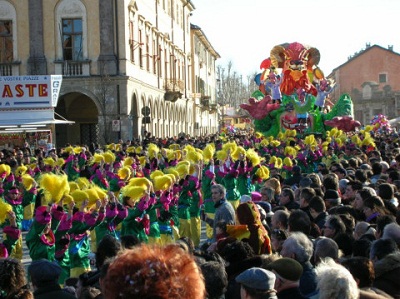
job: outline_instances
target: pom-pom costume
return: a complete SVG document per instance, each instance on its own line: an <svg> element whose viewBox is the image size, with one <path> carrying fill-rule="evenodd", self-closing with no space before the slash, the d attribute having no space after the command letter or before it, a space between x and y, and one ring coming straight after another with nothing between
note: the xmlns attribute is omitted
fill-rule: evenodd
<svg viewBox="0 0 400 299"><path fill-rule="evenodd" d="M77 277L81 274L90 271L90 262L88 257L90 252L90 243L88 237L88 231L92 230L98 225L102 222L105 216L105 212L104 207L100 208L99 212L95 211L89 212L84 212L81 206L81 210L77 212L73 215L72 222L72 227L70 231L71 240L69 248L70 262L70 277Z"/></svg>
<svg viewBox="0 0 400 299"><path fill-rule="evenodd" d="M19 191L16 187L12 187L7 191L5 197L4 195L5 202L11 205L12 209L15 214L16 227L21 230L22 226L23 214L22 197ZM19 260L21 260L23 256L22 243L22 236L21 234L13 249L10 253L9 251L10 256ZM8 218L2 225L3 228L10 225Z"/></svg>
<svg viewBox="0 0 400 299"><path fill-rule="evenodd" d="M26 243L29 250L29 255L33 261L41 259L46 259L50 261L55 261L55 236L53 231L51 228L52 222L56 222L55 227L57 227L61 219L61 213L57 212L57 209L52 211L59 214L53 218L50 212L50 207L41 206L36 209L35 213L35 217L31 228L26 236Z"/></svg>
<svg viewBox="0 0 400 299"><path fill-rule="evenodd" d="M204 211L209 219L214 219L215 210L214 203L211 196L211 187L213 184L215 179L214 166L215 165L208 165L210 166L204 168L203 171L202 181L201 185L201 189L204 200L203 204L204 206ZM211 227L207 222L206 224L206 234L208 239L211 240L213 236L213 227Z"/></svg>

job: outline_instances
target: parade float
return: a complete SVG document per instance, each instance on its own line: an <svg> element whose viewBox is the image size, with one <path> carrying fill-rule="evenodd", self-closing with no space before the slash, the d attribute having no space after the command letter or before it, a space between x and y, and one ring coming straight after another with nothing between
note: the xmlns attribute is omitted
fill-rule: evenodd
<svg viewBox="0 0 400 299"><path fill-rule="evenodd" d="M361 124L353 118L353 104L351 98L348 94L342 94L335 104L325 105L329 100L329 94L335 89L335 82L325 77L324 73L318 66L320 59L320 53L317 48L306 46L298 42L276 45L270 52L270 57L261 62L260 67L261 71L254 79L259 88L251 96L247 103L243 103L239 106L248 112L253 119L255 130L266 136L276 137L279 133L294 129L299 135L320 134L325 136L327 131L336 128L345 132L355 131Z"/></svg>

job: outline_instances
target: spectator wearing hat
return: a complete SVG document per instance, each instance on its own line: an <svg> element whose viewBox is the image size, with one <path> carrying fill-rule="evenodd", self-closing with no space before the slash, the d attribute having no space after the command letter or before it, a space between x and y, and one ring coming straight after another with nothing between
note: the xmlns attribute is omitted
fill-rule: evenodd
<svg viewBox="0 0 400 299"><path fill-rule="evenodd" d="M273 272L257 267L253 267L246 270L237 276L235 280L241 285L241 298L256 299L260 298L267 299L276 299L276 290L274 289L275 283L275 275Z"/></svg>
<svg viewBox="0 0 400 299"><path fill-rule="evenodd" d="M266 266L270 270L276 275L275 285L275 289L277 290L278 299L301 299L306 298L301 294L299 286L300 284L300 278L303 272L303 269L300 263L293 259L284 257L273 262Z"/></svg>
<svg viewBox="0 0 400 299"><path fill-rule="evenodd" d="M31 279L34 290L34 295L35 299L69 299L76 298L75 296L62 290L58 282L59 277L62 271L61 267L55 262L51 262L45 259L41 259L32 262L28 269L28 273Z"/></svg>

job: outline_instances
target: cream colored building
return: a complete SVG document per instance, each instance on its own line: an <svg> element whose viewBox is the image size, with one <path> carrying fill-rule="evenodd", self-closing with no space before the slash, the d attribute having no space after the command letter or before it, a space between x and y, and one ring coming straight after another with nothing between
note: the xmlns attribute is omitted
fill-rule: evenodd
<svg viewBox="0 0 400 299"><path fill-rule="evenodd" d="M215 61L220 57L199 27L190 24L190 15L196 8L191 0L24 0L0 0L0 76L48 75L64 75L56 113L76 123L69 125L55 125L57 147L69 143L108 143L140 137L145 130L157 137L177 136L181 132L192 135L197 135L216 132L218 128L215 89Z"/></svg>

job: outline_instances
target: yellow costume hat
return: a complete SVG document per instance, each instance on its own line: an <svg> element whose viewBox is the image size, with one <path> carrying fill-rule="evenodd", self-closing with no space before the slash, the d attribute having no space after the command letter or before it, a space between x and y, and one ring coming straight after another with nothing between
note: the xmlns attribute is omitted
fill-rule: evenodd
<svg viewBox="0 0 400 299"><path fill-rule="evenodd" d="M74 190L74 191L70 193L77 207L80 208L84 200L88 199L88 195L85 191L79 190Z"/></svg>
<svg viewBox="0 0 400 299"><path fill-rule="evenodd" d="M56 203L60 201L64 194L69 193L69 186L68 182L67 175L58 175L51 173L44 173L40 178L39 182L40 188L44 190L44 198L47 204L52 202Z"/></svg>
<svg viewBox="0 0 400 299"><path fill-rule="evenodd" d="M126 186L121 189L122 196L131 198L132 200L136 202L140 200L146 194L147 188L142 186Z"/></svg>
<svg viewBox="0 0 400 299"><path fill-rule="evenodd" d="M7 203L0 198L0 224L3 224L7 216L7 213L13 210L11 205Z"/></svg>

